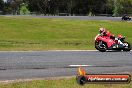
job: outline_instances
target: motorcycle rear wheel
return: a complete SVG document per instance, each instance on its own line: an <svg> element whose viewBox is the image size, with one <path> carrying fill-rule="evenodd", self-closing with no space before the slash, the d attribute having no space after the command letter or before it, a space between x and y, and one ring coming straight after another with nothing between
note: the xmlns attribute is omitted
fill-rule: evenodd
<svg viewBox="0 0 132 88"><path fill-rule="evenodd" d="M104 43L100 44L97 42L95 42L95 48L101 52L105 52L107 49L107 47Z"/></svg>

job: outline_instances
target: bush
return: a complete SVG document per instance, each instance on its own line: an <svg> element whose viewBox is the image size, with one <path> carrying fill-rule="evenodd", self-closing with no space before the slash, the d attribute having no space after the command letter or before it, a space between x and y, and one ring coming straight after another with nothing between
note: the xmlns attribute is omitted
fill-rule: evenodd
<svg viewBox="0 0 132 88"><path fill-rule="evenodd" d="M28 15L30 12L28 9L26 4L24 3L23 3L20 8L20 15Z"/></svg>

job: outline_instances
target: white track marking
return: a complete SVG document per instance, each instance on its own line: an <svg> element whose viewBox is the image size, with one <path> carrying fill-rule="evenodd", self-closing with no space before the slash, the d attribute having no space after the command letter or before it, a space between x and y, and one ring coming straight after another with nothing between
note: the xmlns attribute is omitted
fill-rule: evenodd
<svg viewBox="0 0 132 88"><path fill-rule="evenodd" d="M56 51L60 52L60 51L64 52L62 51L67 51L68 52L73 51L74 52L75 51L76 52L80 51L79 52L83 51L86 52L84 51L90 52L94 52L99 50L46 50L40 51L42 50L38 51L35 51L29 50L27 51L0 51L1 52L47 52L54 51L52 52ZM132 51L132 50L131 49L131 51Z"/></svg>
<svg viewBox="0 0 132 88"><path fill-rule="evenodd" d="M71 67L89 67L94 65L68 65Z"/></svg>
<svg viewBox="0 0 132 88"><path fill-rule="evenodd" d="M96 50L46 50L40 51L42 50L38 51L35 51L29 50L27 51L0 51L1 52L44 52L57 51L90 51L88 52L94 51L98 51Z"/></svg>

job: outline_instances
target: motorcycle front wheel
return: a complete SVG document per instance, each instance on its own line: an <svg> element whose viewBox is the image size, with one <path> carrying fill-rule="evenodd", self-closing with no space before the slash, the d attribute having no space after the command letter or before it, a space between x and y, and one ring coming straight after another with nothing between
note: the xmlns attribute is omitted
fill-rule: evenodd
<svg viewBox="0 0 132 88"><path fill-rule="evenodd" d="M126 42L122 42L126 45L123 50L124 51L130 51L131 50L131 46L130 43Z"/></svg>

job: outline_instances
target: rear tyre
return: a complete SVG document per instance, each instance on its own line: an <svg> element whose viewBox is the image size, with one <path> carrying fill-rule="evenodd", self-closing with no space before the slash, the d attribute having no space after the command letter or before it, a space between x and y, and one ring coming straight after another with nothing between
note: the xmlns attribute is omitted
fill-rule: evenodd
<svg viewBox="0 0 132 88"><path fill-rule="evenodd" d="M99 42L95 42L95 48L101 52L105 52L107 49L107 47L105 43L101 43L101 45Z"/></svg>

